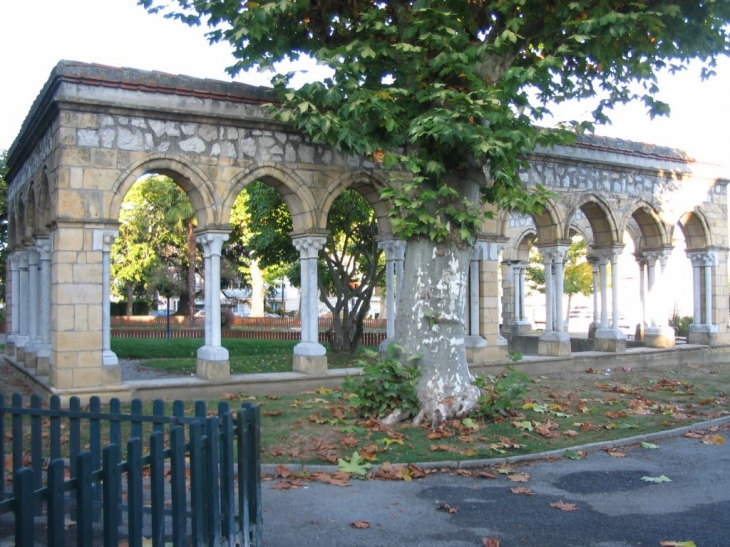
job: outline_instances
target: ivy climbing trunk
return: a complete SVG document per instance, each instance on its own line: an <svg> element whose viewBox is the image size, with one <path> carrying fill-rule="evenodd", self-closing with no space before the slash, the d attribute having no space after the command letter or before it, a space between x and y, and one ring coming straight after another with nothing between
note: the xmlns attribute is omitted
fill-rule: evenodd
<svg viewBox="0 0 730 547"><path fill-rule="evenodd" d="M421 410L415 421L419 423L424 419L430 420L433 428L446 420L467 415L477 406L479 395L478 389L472 384L467 363L464 341L465 331L465 305L468 267L473 247L464 242L449 238L439 243L423 238L409 240L404 267L404 278L398 304L398 319L396 323L396 340L403 346L407 357L421 355L420 359L416 362L421 372L418 384L418 396L421 406Z"/></svg>

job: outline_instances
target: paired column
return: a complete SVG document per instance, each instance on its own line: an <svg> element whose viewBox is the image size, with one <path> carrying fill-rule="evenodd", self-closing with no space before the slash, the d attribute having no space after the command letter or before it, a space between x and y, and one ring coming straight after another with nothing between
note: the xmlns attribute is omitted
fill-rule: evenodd
<svg viewBox="0 0 730 547"><path fill-rule="evenodd" d="M599 269L601 288L601 322L595 336L596 342L595 346L598 351L617 352L624 352L626 348L626 337L619 327L619 276L618 261L622 248L618 247L594 249L594 253L599 257ZM608 291L607 266L610 261L611 267L611 321L609 325L608 317L608 305L607 301Z"/></svg>
<svg viewBox="0 0 730 547"><path fill-rule="evenodd" d="M387 239L378 242L378 247L384 251L386 268L386 303L387 333L386 338L381 345L380 349L385 350L387 346L395 338L395 322L397 311L397 304L396 299L399 295L403 276L403 267L406 247L407 243L403 240L391 239Z"/></svg>
<svg viewBox="0 0 730 547"><path fill-rule="evenodd" d="M476 356L474 350L478 348L483 348L487 346L487 340L481 335L480 300L480 267L483 260L485 260L488 250L486 242L477 242L473 249L469 264L468 279L468 323L465 327L465 344L470 357L469 362L484 361Z"/></svg>
<svg viewBox="0 0 730 547"><path fill-rule="evenodd" d="M9 254L11 291L10 292L10 332L7 338L7 346L8 354L14 356L16 344L20 335L19 315L20 305L20 256L17 250Z"/></svg>
<svg viewBox="0 0 730 547"><path fill-rule="evenodd" d="M591 254L585 259L590 263L592 271L593 312L593 316L591 324L589 326L588 338L595 338L595 333L600 324L599 321L600 314L599 299L600 290L599 281L599 267L600 259L598 256Z"/></svg>
<svg viewBox="0 0 730 547"><path fill-rule="evenodd" d="M687 255L691 260L693 268L693 322L690 326L688 342L702 344L712 344L714 336L719 330L717 325L713 323L713 268L718 265L718 254L713 251L705 251L699 252L687 251Z"/></svg>
<svg viewBox="0 0 730 547"><path fill-rule="evenodd" d="M326 350L318 341L318 311L317 299L318 291L318 274L317 267L318 253L324 247L327 237L321 236L304 235L293 238L293 244L300 254L301 280L301 301L300 305L301 327L301 342L294 347L294 371L309 374L326 374L327 369L326 360Z"/></svg>
<svg viewBox="0 0 730 547"><path fill-rule="evenodd" d="M25 248L16 252L18 259L18 336L15 341L16 351L16 360L24 362L25 348L29 341L29 311L30 307L29 288L29 261L28 252Z"/></svg>
<svg viewBox="0 0 730 547"><path fill-rule="evenodd" d="M670 249L655 251L646 251L642 254L647 268L646 286L648 306L649 324L645 330L644 342L647 347L671 348L675 346L675 337L674 330L667 325L669 311L666 306L667 294L666 280L664 275L668 258L671 253ZM657 270L657 262L661 266ZM641 281L645 278L642 274Z"/></svg>
<svg viewBox="0 0 730 547"><path fill-rule="evenodd" d="M513 309L512 330L513 334L519 334L531 331L531 323L526 317L525 299L526 295L526 290L525 277L527 266L523 261L513 259L510 263L510 271L512 276L513 294Z"/></svg>
<svg viewBox="0 0 730 547"><path fill-rule="evenodd" d="M206 232L198 235L197 240L203 247L205 283L204 288L205 310L205 345L197 350L197 376L204 379L221 381L230 378L229 351L221 345L220 273L220 259L223 245L229 238L229 234L225 232Z"/></svg>
<svg viewBox="0 0 730 547"><path fill-rule="evenodd" d="M545 285L546 311L546 327L539 340L538 352L540 355L559 356L571 355L570 336L564 331L563 310L563 283L564 261L568 248L565 244L552 246L538 247L543 257Z"/></svg>

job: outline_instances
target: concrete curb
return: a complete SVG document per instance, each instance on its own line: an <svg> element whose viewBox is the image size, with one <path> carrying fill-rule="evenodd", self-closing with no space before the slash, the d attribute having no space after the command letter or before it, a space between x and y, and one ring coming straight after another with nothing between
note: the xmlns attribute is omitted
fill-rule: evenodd
<svg viewBox="0 0 730 547"><path fill-rule="evenodd" d="M681 436L692 430L701 430L730 423L730 415L711 420L668 430L607 441L585 444L544 452L497 458L456 461L422 462L412 464L423 469L446 469L450 470L465 469L478 469L488 467L503 466L516 463L523 464L551 458L563 457L567 451L584 451L588 453L596 452L608 448L616 448L638 444L642 442L653 442ZM338 471L338 467L334 465L310 465L291 463L285 464L261 464L261 475L276 475L276 467L281 465L294 473L305 471L312 473L318 472L331 473ZM380 466L374 465L370 471L377 471Z"/></svg>

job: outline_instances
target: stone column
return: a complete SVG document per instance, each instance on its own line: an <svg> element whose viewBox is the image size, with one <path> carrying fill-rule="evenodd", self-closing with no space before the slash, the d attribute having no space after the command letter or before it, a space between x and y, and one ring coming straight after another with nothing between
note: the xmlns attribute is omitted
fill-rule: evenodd
<svg viewBox="0 0 730 547"><path fill-rule="evenodd" d="M596 331L600 326L599 320L600 313L599 304L599 294L600 290L599 283L599 257L593 255L589 255L586 260L591 264L592 272L593 309L593 318L591 324L589 325L588 338L594 340Z"/></svg>
<svg viewBox="0 0 730 547"><path fill-rule="evenodd" d="M606 256L600 254L599 259L600 292L601 302L600 329L609 329L608 318L608 304L607 300L608 296L607 267L607 261Z"/></svg>
<svg viewBox="0 0 730 547"><path fill-rule="evenodd" d="M36 355L36 369L38 375L47 375L50 373L51 357L51 250L52 252L51 240L47 237L40 237L36 239L36 246L39 252L40 266L40 311L39 332L40 342L37 348Z"/></svg>
<svg viewBox="0 0 730 547"><path fill-rule="evenodd" d="M121 369L116 355L111 349L111 341L110 296L111 289L110 268L110 253L113 242L120 233L116 230L100 230L93 231L93 251L101 251L101 334L102 350L101 354L102 368L102 382L104 386L121 385Z"/></svg>
<svg viewBox="0 0 730 547"><path fill-rule="evenodd" d="M626 351L626 337L619 328L619 321L618 260L622 247L595 249L596 254L601 258L602 294L602 326L596 330L596 350L617 353ZM606 306L607 279L606 270L606 263L610 260L612 270L612 315L610 327L608 323L608 318Z"/></svg>
<svg viewBox="0 0 730 547"><path fill-rule="evenodd" d="M205 345L198 349L196 372L197 377L206 380L220 382L230 379L230 363L228 350L221 345L220 273L220 258L223 244L230 238L228 232L218 232L209 231L199 234L197 238L203 249L205 276Z"/></svg>
<svg viewBox="0 0 730 547"><path fill-rule="evenodd" d="M301 277L301 342L295 346L293 367L294 371L306 374L327 374L327 369L326 349L318 342L318 315L317 311L318 279L317 265L318 253L324 246L326 242L326 237L320 236L304 235L293 238L293 244L300 253Z"/></svg>
<svg viewBox="0 0 730 547"><path fill-rule="evenodd" d="M35 369L36 365L36 354L37 348L40 342L38 325L39 319L39 253L35 246L32 245L27 247L28 259L28 306L27 310L28 320L28 335L29 339L25 347L24 362L26 368Z"/></svg>
<svg viewBox="0 0 730 547"><path fill-rule="evenodd" d="M513 294L512 303L514 312L511 324L511 332L516 335L527 334L532 331L532 323L526 319L525 306L525 278L526 264L519 260L512 260L510 263L510 269L512 277Z"/></svg>
<svg viewBox="0 0 730 547"><path fill-rule="evenodd" d="M19 288L18 293L18 321L19 327L18 332L18 336L15 341L16 353L16 363L24 363L26 346L29 341L29 311L30 307L29 294L29 259L27 250L24 248L16 252L19 261L18 284Z"/></svg>
<svg viewBox="0 0 730 547"><path fill-rule="evenodd" d="M406 246L406 242L401 240L393 239L386 239L378 242L378 247L384 251L386 267L386 312L387 329L386 338L380 345L380 351L385 351L387 347L395 338L395 322L397 311L397 302L396 300L400 293L400 289L403 275L403 264Z"/></svg>
<svg viewBox="0 0 730 547"><path fill-rule="evenodd" d="M693 268L694 322L689 326L688 343L708 345L715 343L719 330L718 325L712 323L713 313L712 299L714 295L712 269L718 265L718 256L716 252L710 251L687 251L688 256L692 262Z"/></svg>
<svg viewBox="0 0 730 547"><path fill-rule="evenodd" d="M464 341L467 354L467 361L471 363L482 363L484 360L482 349L487 347L487 340L481 335L480 328L481 324L480 317L480 291L481 287L480 278L480 263L484 258L486 242L477 242L474 246L470 260L468 285L469 289L468 296L468 323L465 329L466 335Z"/></svg>
<svg viewBox="0 0 730 547"><path fill-rule="evenodd" d="M668 313L665 303L667 299L667 291L665 274L666 262L672 250L663 250L659 251L650 251L644 253L647 263L650 312L650 325L646 327L644 339L646 347L673 348L676 342L674 330L667 325ZM656 264L658 260L661 268L657 271Z"/></svg>
<svg viewBox="0 0 730 547"><path fill-rule="evenodd" d="M9 254L8 259L10 267L10 282L11 286L10 295L10 332L6 341L6 354L12 357L15 356L16 341L20 335L19 326L19 302L20 296L19 281L20 275L19 271L20 265L20 256L16 251Z"/></svg>
<svg viewBox="0 0 730 547"><path fill-rule="evenodd" d="M548 356L567 356L571 354L570 335L563 330L562 306L563 292L563 264L568 247L564 245L552 245L538 248L543 257L545 276L546 310L546 328L539 339L538 354Z"/></svg>
<svg viewBox="0 0 730 547"><path fill-rule="evenodd" d="M644 341L645 334L645 330L647 326L647 308L646 301L647 297L646 288L646 277L647 261L642 253L635 253L635 259L639 267L639 292L641 311L641 315L640 322L636 325L635 332L635 339L638 341Z"/></svg>

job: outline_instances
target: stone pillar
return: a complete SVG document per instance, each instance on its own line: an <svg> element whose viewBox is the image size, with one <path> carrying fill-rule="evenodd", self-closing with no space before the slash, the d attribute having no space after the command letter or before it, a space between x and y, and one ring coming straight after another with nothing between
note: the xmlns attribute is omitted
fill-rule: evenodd
<svg viewBox="0 0 730 547"><path fill-rule="evenodd" d="M16 363L24 363L26 347L29 341L29 311L30 307L29 294L29 259L27 250L24 248L16 252L19 261L18 284L18 314L19 334L15 341L16 353Z"/></svg>
<svg viewBox="0 0 730 547"><path fill-rule="evenodd" d="M711 345L717 342L719 327L712 322L713 314L713 281L712 269L718 265L718 254L713 251L687 251L688 256L692 262L693 268L694 322L689 326L688 343L695 344Z"/></svg>
<svg viewBox="0 0 730 547"><path fill-rule="evenodd" d="M400 290L403 274L403 263L405 255L406 245L405 241L394 239L386 239L378 242L378 247L384 251L386 267L386 312L387 329L386 338L380 345L380 351L385 351L390 343L394 340L395 334L395 322L397 311L397 298L400 294Z"/></svg>
<svg viewBox="0 0 730 547"><path fill-rule="evenodd" d="M16 251L9 254L8 260L10 267L10 332L6 341L6 353L8 356L15 357L16 349L16 342L20 334L19 328L20 288L20 255Z"/></svg>
<svg viewBox="0 0 730 547"><path fill-rule="evenodd" d="M40 311L39 332L40 342L36 351L36 373L40 376L44 376L50 374L51 356L51 250L52 252L51 240L47 237L40 237L36 239L36 247L39 253L40 267L40 277L39 281L40 289Z"/></svg>
<svg viewBox="0 0 730 547"><path fill-rule="evenodd" d="M500 334L499 285L500 251L504 245L502 241L490 240L480 240L475 247L473 259L478 266L478 306L479 322L478 333L480 338L485 340L486 344L479 347L471 348L466 346L467 359L470 364L486 363L506 359L508 352L508 341Z"/></svg>
<svg viewBox="0 0 730 547"><path fill-rule="evenodd" d="M197 240L203 247L205 275L205 345L198 349L196 372L197 377L206 380L220 382L228 380L230 376L229 351L221 345L220 273L220 259L223 243L229 239L229 232L218 232L208 231L198 235Z"/></svg>
<svg viewBox="0 0 730 547"><path fill-rule="evenodd" d="M599 294L600 290L599 281L599 257L593 255L589 255L586 260L591 264L592 272L593 309L593 316L591 324L589 325L588 338L591 339L595 339L595 333L599 326L600 309L599 308Z"/></svg>
<svg viewBox="0 0 730 547"><path fill-rule="evenodd" d="M512 276L513 296L512 303L514 311L511 326L511 332L516 335L529 334L532 330L532 325L530 321L526 319L525 306L525 280L526 264L519 260L512 260L510 264L510 268Z"/></svg>
<svg viewBox="0 0 730 547"><path fill-rule="evenodd" d="M674 330L667 324L668 314L665 303L667 299L667 290L665 272L666 264L671 250L644 252L648 273L648 286L650 309L650 323L645 330L644 342L647 347L666 348L675 348L676 340ZM656 264L658 260L661 268L657 271Z"/></svg>
<svg viewBox="0 0 730 547"><path fill-rule="evenodd" d="M35 246L33 245L27 247L28 259L28 306L27 310L28 320L28 335L29 339L25 347L24 358L25 367L29 369L35 369L36 365L36 354L37 348L40 342L38 325L39 321L39 253Z"/></svg>
<svg viewBox="0 0 730 547"><path fill-rule="evenodd" d="M484 257L486 243L482 242L477 242L474 246L470 260L468 276L468 323L465 327L466 334L464 340L468 362L475 364L484 362L483 349L487 347L487 341L481 334L480 329L481 325L480 316L480 291L481 287L480 278L480 263Z"/></svg>
<svg viewBox="0 0 730 547"><path fill-rule="evenodd" d="M111 247L119 232L115 230L93 230L93 250L101 252L101 347L102 383L106 386L121 385L121 370L117 357L111 349L110 294L111 290L110 269L110 255Z"/></svg>
<svg viewBox="0 0 730 547"><path fill-rule="evenodd" d="M318 277L317 267L318 253L324 246L327 238L322 236L302 235L293 238L293 244L300 253L301 277L301 342L294 347L293 371L307 374L327 374L327 369L326 349L318 342L318 315L317 311Z"/></svg>
<svg viewBox="0 0 730 547"><path fill-rule="evenodd" d="M563 330L562 308L563 292L563 265L568 247L564 245L538 247L543 258L545 277L546 311L546 328L539 339L538 354L546 356L567 356L571 354L570 335Z"/></svg>
<svg viewBox="0 0 730 547"><path fill-rule="evenodd" d="M621 252L621 247L606 248L594 250L601 260L600 264L601 280L602 285L601 289L602 311L602 323L600 328L596 330L596 338L595 349L599 351L619 353L626 351L626 337L619 327L618 259ZM611 263L612 285L612 315L610 327L608 323L608 316L606 306L607 278L606 265L609 259Z"/></svg>
<svg viewBox="0 0 730 547"><path fill-rule="evenodd" d="M512 332L513 325L516 320L517 313L514 309L515 294L516 288L514 285L514 277L512 265L513 261L505 260L500 263L501 272L502 300L502 307L501 322L504 328Z"/></svg>
<svg viewBox="0 0 730 547"><path fill-rule="evenodd" d="M635 329L635 340L640 341L644 341L645 335L645 330L647 326L647 306L646 301L647 297L646 286L646 277L647 261L642 253L635 253L635 259L639 267L639 292L641 311L641 318Z"/></svg>

